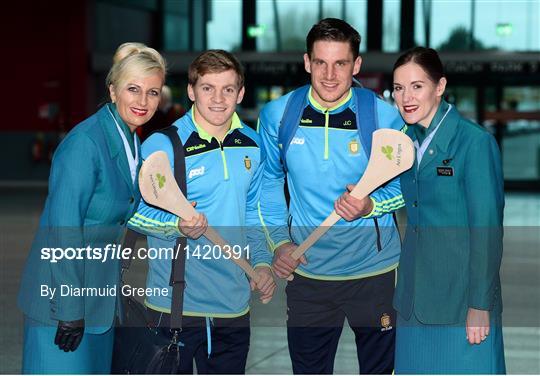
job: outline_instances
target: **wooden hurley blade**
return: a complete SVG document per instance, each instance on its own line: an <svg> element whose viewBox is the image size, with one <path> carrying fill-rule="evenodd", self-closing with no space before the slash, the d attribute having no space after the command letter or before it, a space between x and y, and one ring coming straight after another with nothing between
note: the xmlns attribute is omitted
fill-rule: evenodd
<svg viewBox="0 0 540 376"><path fill-rule="evenodd" d="M372 148L368 164L364 173L359 181L351 192L351 195L359 199L364 198L383 184L411 168L414 162L415 154L414 144L410 138L403 132L391 129L379 129L373 133Z"/></svg>
<svg viewBox="0 0 540 376"><path fill-rule="evenodd" d="M167 155L164 151L158 151L151 154L143 163L139 173L139 186L141 194L147 203L159 207L179 216L185 220L191 220L197 213L189 201L185 198L177 184L171 170L169 161Z"/></svg>
<svg viewBox="0 0 540 376"><path fill-rule="evenodd" d="M351 195L359 199L364 198L380 186L395 177L412 167L414 160L414 146L412 140L402 132L391 129L380 129L373 132L372 139L372 148L368 164L364 173L361 178L351 192ZM302 244L300 244L292 254L293 259L297 260L341 218L334 210L322 223L320 226L311 233Z"/></svg>
<svg viewBox="0 0 540 376"><path fill-rule="evenodd" d="M156 151L146 158L141 167L139 174L139 186L141 194L145 201L150 204L175 214L185 220L190 220L199 213L197 212L181 191L177 184L170 167L170 163L166 153L163 151ZM257 283L259 279L259 276L245 259L241 258L236 258L230 251L225 240L212 228L209 226L203 235L212 242L220 247L222 251L228 254L229 258L239 266ZM270 300L266 300L262 302L265 304Z"/></svg>

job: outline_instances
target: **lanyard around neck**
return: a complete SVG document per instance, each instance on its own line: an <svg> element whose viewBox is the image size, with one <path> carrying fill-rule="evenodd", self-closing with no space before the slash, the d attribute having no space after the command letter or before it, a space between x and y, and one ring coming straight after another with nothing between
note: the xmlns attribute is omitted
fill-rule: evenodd
<svg viewBox="0 0 540 376"><path fill-rule="evenodd" d="M439 128L445 118L453 106L450 103L449 106L445 113L434 129L424 140L421 145L419 144L418 140L415 140L414 143L416 149L417 159L417 165L420 166L421 161L425 152L432 140L435 134Z"/></svg>
<svg viewBox="0 0 540 376"><path fill-rule="evenodd" d="M133 135L134 141L135 156L133 156L132 152L126 137L115 117L112 113L108 107L107 108L117 128L117 130L121 137L124 145L125 152L129 166L132 180L133 183L135 183L136 171L139 160L138 150L137 145L135 132Z"/></svg>

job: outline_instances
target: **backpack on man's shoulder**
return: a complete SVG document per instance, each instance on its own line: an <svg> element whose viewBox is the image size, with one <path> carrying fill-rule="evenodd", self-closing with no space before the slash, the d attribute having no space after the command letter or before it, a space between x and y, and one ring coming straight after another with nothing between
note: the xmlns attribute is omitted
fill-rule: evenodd
<svg viewBox="0 0 540 376"><path fill-rule="evenodd" d="M280 124L278 136L278 145L280 145L280 155L285 171L287 171L286 158L286 154L292 140L299 126L300 120L304 110L308 103L308 93L311 85L307 84L293 91L288 99ZM357 87L353 87L356 107L356 122L360 139L363 146L366 151L368 158L371 152L372 138L372 134L378 127L378 119L376 111L376 94L371 90Z"/></svg>

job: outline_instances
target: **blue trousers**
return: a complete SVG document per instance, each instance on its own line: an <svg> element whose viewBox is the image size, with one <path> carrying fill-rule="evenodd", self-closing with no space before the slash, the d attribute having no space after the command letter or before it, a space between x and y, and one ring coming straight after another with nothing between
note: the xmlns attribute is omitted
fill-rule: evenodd
<svg viewBox="0 0 540 376"><path fill-rule="evenodd" d="M466 338L466 329L464 323L455 325L430 325L419 323L414 314L407 320L398 314L395 355L395 374L502 374L506 373L503 341L501 315L490 316L490 335L480 344L470 345Z"/></svg>
<svg viewBox="0 0 540 376"><path fill-rule="evenodd" d="M111 370L112 351L114 336L114 329L112 328L102 334L94 334L84 333L82 341L75 352L65 352L61 350L54 344L54 340L57 328L46 325L25 317L24 324L24 336L22 370L22 374L109 374Z"/></svg>

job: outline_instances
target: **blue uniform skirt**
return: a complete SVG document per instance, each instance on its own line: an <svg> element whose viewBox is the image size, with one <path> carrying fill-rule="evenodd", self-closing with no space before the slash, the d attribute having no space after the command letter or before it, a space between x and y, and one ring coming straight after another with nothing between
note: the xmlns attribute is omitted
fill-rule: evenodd
<svg viewBox="0 0 540 376"><path fill-rule="evenodd" d="M65 352L61 350L54 344L54 340L57 328L46 325L25 317L24 324L24 337L23 352L22 373L27 374L110 374L114 334L113 327L102 334L96 334L84 333L82 341L75 352Z"/></svg>
<svg viewBox="0 0 540 376"><path fill-rule="evenodd" d="M490 332L487 338L480 344L471 345L466 338L465 324L453 325L428 325L420 323L413 313L410 319L406 320L398 314L396 333L395 362L395 374L502 374L506 373L503 341L501 316L490 317Z"/></svg>

